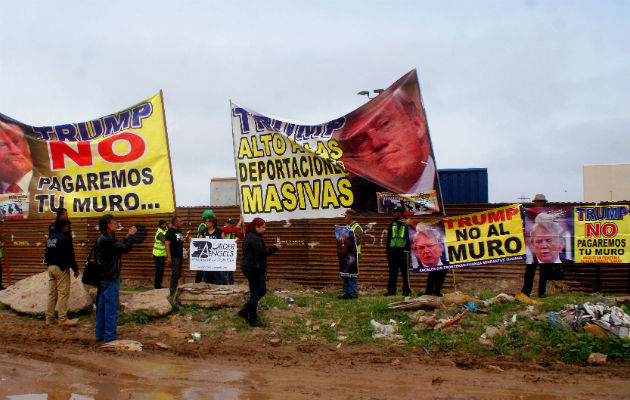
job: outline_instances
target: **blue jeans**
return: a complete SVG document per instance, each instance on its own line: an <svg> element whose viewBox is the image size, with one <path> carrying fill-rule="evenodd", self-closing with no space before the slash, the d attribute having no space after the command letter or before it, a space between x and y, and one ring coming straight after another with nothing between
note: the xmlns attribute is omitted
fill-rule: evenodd
<svg viewBox="0 0 630 400"><path fill-rule="evenodd" d="M117 319L119 312L119 302L120 278L113 280L100 280L99 291L97 302L95 335L97 341L102 340L106 342L112 341L117 339Z"/></svg>
<svg viewBox="0 0 630 400"><path fill-rule="evenodd" d="M357 288L357 277L342 277L343 281L343 292L348 296L353 298L357 298L358 297Z"/></svg>
<svg viewBox="0 0 630 400"><path fill-rule="evenodd" d="M161 288L162 280L163 282L163 277L165 262L165 257L163 256L157 256L153 256L155 267L154 288L157 289Z"/></svg>
<svg viewBox="0 0 630 400"><path fill-rule="evenodd" d="M266 281L264 273L258 269L241 266L242 272L248 280L250 292L250 296L244 308L248 311L250 315L255 315L257 310L258 303L265 294L267 290L266 287Z"/></svg>

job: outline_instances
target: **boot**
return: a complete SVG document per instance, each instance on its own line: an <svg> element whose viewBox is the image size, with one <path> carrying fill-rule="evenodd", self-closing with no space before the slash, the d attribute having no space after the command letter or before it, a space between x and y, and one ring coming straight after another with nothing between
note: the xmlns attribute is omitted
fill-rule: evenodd
<svg viewBox="0 0 630 400"><path fill-rule="evenodd" d="M248 320L249 325L252 327L263 327L266 325L261 321L260 321L256 313L252 313L254 314L250 314L250 318Z"/></svg>
<svg viewBox="0 0 630 400"><path fill-rule="evenodd" d="M246 307L244 307L237 312L238 316L248 321L249 321L249 313Z"/></svg>

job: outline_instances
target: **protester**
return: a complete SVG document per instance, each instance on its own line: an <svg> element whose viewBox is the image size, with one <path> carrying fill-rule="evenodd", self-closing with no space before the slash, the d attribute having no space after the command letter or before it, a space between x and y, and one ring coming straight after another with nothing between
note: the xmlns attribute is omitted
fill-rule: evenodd
<svg viewBox="0 0 630 400"><path fill-rule="evenodd" d="M537 215L529 234L530 240L530 245L533 255L532 262L527 264L524 280L524 284L521 293L527 296L531 295L535 275L537 266L540 266L539 273L539 277L538 296L542 298L546 297L546 281L552 279L549 275L551 269L554 264L569 264L573 262L560 253L564 248L565 243L561 235L565 231L560 224L555 221L554 215L544 212ZM556 267L561 270L561 266Z"/></svg>
<svg viewBox="0 0 630 400"><path fill-rule="evenodd" d="M243 217L241 216L237 224L235 224L234 219L230 218L226 219L226 224L222 229L222 239L243 239L244 235L242 231L241 231L243 223ZM227 271L227 282L230 286L234 284L234 271Z"/></svg>
<svg viewBox="0 0 630 400"><path fill-rule="evenodd" d="M165 237L167 230L167 224L165 220L159 220L157 229L154 237L153 256L155 267L154 285L154 289L161 289L162 287L163 274L164 270L166 252L165 245Z"/></svg>
<svg viewBox="0 0 630 400"><path fill-rule="evenodd" d="M206 219L209 217L215 217L215 215L212 210L205 210L202 215L202 222L198 225L197 232L197 237L202 237L201 235L203 231L203 230L207 229Z"/></svg>
<svg viewBox="0 0 630 400"><path fill-rule="evenodd" d="M208 216L206 219L206 229L202 230L200 237L211 239L222 239L222 230L217 227L217 221L216 217L212 216ZM203 281L206 283L210 283L218 285L227 285L227 277L225 272L217 271L197 271L199 272L203 272Z"/></svg>
<svg viewBox="0 0 630 400"><path fill-rule="evenodd" d="M450 264L444 257L443 259L444 249L440 232L425 226L418 224L416 227L416 232L414 236L412 248L415 255L421 264L420 268L426 268L437 267L442 269L429 272L428 275L425 293L427 295L440 296L446 273L446 269L440 267Z"/></svg>
<svg viewBox="0 0 630 400"><path fill-rule="evenodd" d="M532 202L535 208L536 207L543 207L547 204L547 200L544 194L536 194L533 199Z"/></svg>
<svg viewBox="0 0 630 400"><path fill-rule="evenodd" d="M51 235L56 232L57 232L57 225L60 220L65 220L69 222L69 216L66 208L61 207L57 209L56 214L56 218L54 222L49 226L49 235ZM68 235L72 238L71 222L68 225Z"/></svg>
<svg viewBox="0 0 630 400"><path fill-rule="evenodd" d="M265 294L267 290L265 276L267 268L267 257L279 250L283 246L279 242L270 247L266 247L262 236L266 230L266 224L264 220L260 218L254 218L247 227L245 236L242 247L243 251L241 262L241 269L248 281L250 292L250 296L247 302L238 313L239 316L247 320L250 326L255 327L265 326L258 317L257 312L258 303Z"/></svg>
<svg viewBox="0 0 630 400"><path fill-rule="evenodd" d="M99 219L99 226L100 234L96 242L95 258L100 271L100 280L98 289L95 333L96 341L110 342L117 339L117 319L119 312L119 298L121 265L121 255L129 252L132 248L136 231L135 225L130 227L125 238L121 240L115 238L115 234L118 227L118 223L112 214L106 214Z"/></svg>
<svg viewBox="0 0 630 400"><path fill-rule="evenodd" d="M78 268L75 260L75 256L72 241L68 234L69 224L68 220L58 220L56 227L56 231L48 237L45 250L44 261L48 267L49 290L47 311L45 315L45 321L47 325L51 325L55 320L54 316L56 307L58 310L58 321L59 325L68 326L73 326L77 324L77 320L68 320L67 315L68 301L70 290L70 278L69 269L73 269L75 278L79 276Z"/></svg>
<svg viewBox="0 0 630 400"><path fill-rule="evenodd" d="M411 291L409 281L408 259L410 247L409 235L403 215L403 209L398 206L393 208L393 219L389 226L386 241L386 254L388 262L389 272L389 277L386 296L392 296L396 294L398 272L400 269L404 296L411 296Z"/></svg>
<svg viewBox="0 0 630 400"><path fill-rule="evenodd" d="M29 147L21 127L11 122L0 120L0 194L5 193L28 193L31 179L33 174L32 170L33 164Z"/></svg>
<svg viewBox="0 0 630 400"><path fill-rule="evenodd" d="M354 232L355 242L357 250L357 268L360 261L361 247L363 232L362 227L355 221L356 211L349 209L344 213L344 221L350 228ZM358 298L357 285L358 278L356 276L352 277L342 276L343 284L343 295L337 296L342 299L354 299Z"/></svg>
<svg viewBox="0 0 630 400"><path fill-rule="evenodd" d="M183 257L184 238L183 233L181 230L182 220L180 216L173 216L171 220L171 226L165 235L166 262L165 265L171 267L171 278L169 287L171 297L175 293L181 273L181 268Z"/></svg>

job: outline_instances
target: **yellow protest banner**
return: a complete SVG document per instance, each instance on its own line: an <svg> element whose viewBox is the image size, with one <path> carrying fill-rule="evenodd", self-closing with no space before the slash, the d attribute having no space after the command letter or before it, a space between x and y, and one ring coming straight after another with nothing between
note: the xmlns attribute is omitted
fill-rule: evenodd
<svg viewBox="0 0 630 400"><path fill-rule="evenodd" d="M29 126L0 114L0 139L10 140L17 145L21 143L21 165L13 176L0 176L1 193L19 193L26 194L20 203L21 215L12 215L7 218L22 218L45 215L61 207L66 208L74 217L99 215L109 212L120 214L139 214L174 211L175 205L162 97L160 93L129 108L101 118L85 122L46 126ZM8 209L9 197L0 195L0 206L5 213ZM2 181L10 178L16 181L13 185L3 184Z"/></svg>
<svg viewBox="0 0 630 400"><path fill-rule="evenodd" d="M630 263L630 222L629 207L625 205L614 205L612 206L597 206L575 207L574 214L574 235L575 261L579 263Z"/></svg>
<svg viewBox="0 0 630 400"><path fill-rule="evenodd" d="M524 240L522 219L519 204L513 204L508 206L471 214L443 219L446 245L446 256L450 264L462 267L512 261L524 259L526 252Z"/></svg>

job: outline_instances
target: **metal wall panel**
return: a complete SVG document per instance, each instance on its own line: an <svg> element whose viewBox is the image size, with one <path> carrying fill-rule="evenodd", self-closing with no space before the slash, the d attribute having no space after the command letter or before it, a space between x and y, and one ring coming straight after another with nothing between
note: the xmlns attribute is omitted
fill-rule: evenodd
<svg viewBox="0 0 630 400"><path fill-rule="evenodd" d="M288 245L269 259L268 279L284 279L314 287L334 286L341 288L334 235L334 225L344 223L340 219L325 219L301 220L269 223L264 239L269 246L279 238ZM8 285L7 264L13 281L47 270L42 262L46 237L50 220L30 219L23 221L8 221L4 222L5 258L3 264L3 285ZM360 264L359 286L383 288L387 285L388 272L385 250L386 231L390 218L384 216L358 217L358 221L364 228L364 239ZM121 238L130 225L143 226L147 233L146 239L123 257L122 278L138 281L141 285L150 285L153 279L154 267L152 256L152 243L158 220L163 219L170 220L171 215L160 214L129 217L119 217ZM477 286L480 281L488 285L487 291L499 291L508 284L512 290L522 282L525 266L524 262L514 262L459 269L446 273L445 289L454 288L453 276L458 287ZM628 291L629 268L628 264L579 264L567 268L565 283L576 290L589 291L599 290L622 292ZM77 263L82 268L88 253L98 234L98 218L75 218L71 218ZM183 232L194 238L203 212L207 207L179 207L176 212L184 221ZM505 204L452 204L446 207L447 215L453 216L486 210ZM237 220L239 213L238 207L212 207L221 227L229 216ZM411 287L414 291L423 290L426 285L426 274L410 274ZM184 280L191 283L196 272L187 270L184 275ZM245 278L237 267L236 281L244 282ZM166 270L163 286L168 282L170 271ZM568 203L552 203L558 206L584 204Z"/></svg>
<svg viewBox="0 0 630 400"><path fill-rule="evenodd" d="M488 203L488 177L486 168L469 168L467 169L439 169L438 172L443 201L446 204Z"/></svg>

